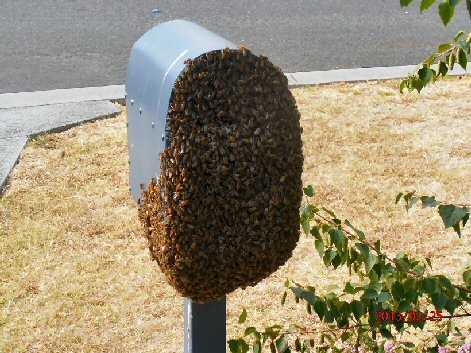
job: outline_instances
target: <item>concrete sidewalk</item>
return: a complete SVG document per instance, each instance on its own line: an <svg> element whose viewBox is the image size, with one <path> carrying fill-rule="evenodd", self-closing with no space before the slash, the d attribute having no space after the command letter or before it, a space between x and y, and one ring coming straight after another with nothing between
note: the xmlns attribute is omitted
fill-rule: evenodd
<svg viewBox="0 0 471 353"><path fill-rule="evenodd" d="M30 137L49 132L58 132L80 124L98 119L116 116L121 111L118 105L112 102L124 103L125 88L122 84L112 86L80 88L33 92L9 93L0 95L0 196L5 186L10 172L18 161L19 155ZM290 87L337 82L348 82L402 78L413 72L418 66L408 66L364 68L324 71L286 73ZM449 74L456 75L471 73L470 69L466 71L458 68Z"/></svg>
<svg viewBox="0 0 471 353"><path fill-rule="evenodd" d="M21 107L0 108L0 195L5 186L10 172L18 161L19 155L30 137L44 133L61 131L84 122L87 122L102 118L113 117L121 112L119 106L107 100L91 101L53 104Z"/></svg>

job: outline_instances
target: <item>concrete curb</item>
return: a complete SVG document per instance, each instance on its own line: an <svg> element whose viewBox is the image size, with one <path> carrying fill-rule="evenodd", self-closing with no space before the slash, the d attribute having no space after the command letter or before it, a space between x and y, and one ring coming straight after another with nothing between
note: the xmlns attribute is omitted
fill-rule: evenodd
<svg viewBox="0 0 471 353"><path fill-rule="evenodd" d="M114 85L110 86L79 88L65 89L61 89L45 91L25 92L0 94L0 109L20 108L65 103L78 103L88 101L96 101L109 100L115 102L119 102L119 100L124 100L125 92L124 85Z"/></svg>
<svg viewBox="0 0 471 353"><path fill-rule="evenodd" d="M15 137L4 139L0 139L0 150L5 154L1 156L0 171L0 197L4 193L4 188L7 184L9 175L11 171L18 162L20 154L23 149L28 141L28 137L24 136Z"/></svg>
<svg viewBox="0 0 471 353"><path fill-rule="evenodd" d="M382 80L403 78L414 72L419 67L416 65L408 65L406 66L384 67L361 68L355 69L344 69L324 71L300 72L286 74L288 78L290 87L297 87L307 85L332 83L337 82L352 82L365 81ZM447 75L456 75L471 74L471 68L466 71L459 67L457 67Z"/></svg>

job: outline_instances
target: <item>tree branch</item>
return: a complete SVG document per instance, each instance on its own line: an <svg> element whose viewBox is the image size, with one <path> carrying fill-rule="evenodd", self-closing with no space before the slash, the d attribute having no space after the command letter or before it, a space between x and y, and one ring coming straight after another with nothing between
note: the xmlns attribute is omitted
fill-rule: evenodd
<svg viewBox="0 0 471 353"><path fill-rule="evenodd" d="M395 266L397 270L397 265L395 261L385 254L383 253L379 253L375 247L373 246L368 242L360 240L357 235L353 233L341 226L341 230L363 244L368 246L371 249L379 256L383 256L390 262L395 265ZM338 227L338 225L331 220L317 213L314 215L325 221L331 225ZM470 290L465 287L458 285L452 284L453 287L468 293L471 293L471 290ZM412 271L408 269L407 273L412 275L413 277L417 278L421 278L421 276L419 276Z"/></svg>

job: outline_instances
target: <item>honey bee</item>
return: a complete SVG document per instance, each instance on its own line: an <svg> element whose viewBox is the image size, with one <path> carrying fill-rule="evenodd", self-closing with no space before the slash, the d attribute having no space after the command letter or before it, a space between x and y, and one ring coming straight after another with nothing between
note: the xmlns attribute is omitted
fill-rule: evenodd
<svg viewBox="0 0 471 353"><path fill-rule="evenodd" d="M201 303L217 299L238 288L254 285L274 271L288 259L299 237L298 211L302 196L302 146L299 124L300 117L283 73L265 58L254 56L247 47L238 46L238 50L225 49L207 53L192 60L186 60L187 70L182 71L175 83L167 117L169 146L160 156L161 173L143 191L139 208L139 217L145 226L145 234L149 243L149 251L170 283L183 295Z"/></svg>

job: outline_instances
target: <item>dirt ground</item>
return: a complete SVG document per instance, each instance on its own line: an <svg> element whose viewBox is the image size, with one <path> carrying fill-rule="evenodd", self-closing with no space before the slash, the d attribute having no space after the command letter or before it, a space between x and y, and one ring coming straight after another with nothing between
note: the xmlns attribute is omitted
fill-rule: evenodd
<svg viewBox="0 0 471 353"><path fill-rule="evenodd" d="M151 262L146 242L137 219L137 209L128 192L128 156L126 134L126 117L123 112L119 117L83 125L61 133L41 136L29 142L11 176L10 184L0 202L0 352L181 352L183 345L183 301L166 282L155 262ZM443 273L457 281L467 252L471 247L471 233L468 226L461 240L451 230L445 230L436 210L415 208L407 214L402 206L393 204L398 191L417 190L419 194L436 195L437 199L453 203L471 204L471 77L445 80L419 94L399 95L397 81L335 84L293 89L302 117L305 164L303 178L304 184L314 184L318 203L332 209L343 218L347 218L373 240L382 239L384 249L392 253L402 250L432 259L435 271ZM292 258L278 271L255 287L236 291L228 296L228 338L240 336L242 330L236 321L244 306L248 312L247 324L259 327L275 323L319 326L318 320L308 316L303 305L297 305L290 298L283 308L280 303L284 279L290 278L302 283L315 285L321 293L331 283L346 283L348 272L326 270L318 256L312 241L302 236ZM418 331L417 339L431 334Z"/></svg>

